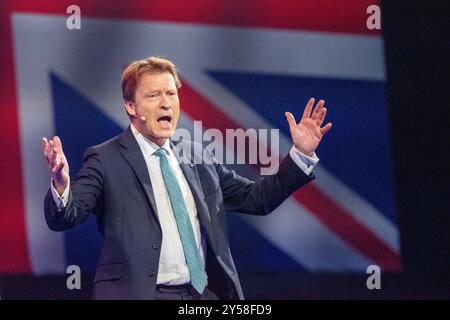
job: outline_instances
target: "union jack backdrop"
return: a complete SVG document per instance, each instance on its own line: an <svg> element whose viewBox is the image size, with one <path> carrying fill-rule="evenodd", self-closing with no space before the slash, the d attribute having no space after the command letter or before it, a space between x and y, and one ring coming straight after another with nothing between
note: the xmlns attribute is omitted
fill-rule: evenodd
<svg viewBox="0 0 450 320"><path fill-rule="evenodd" d="M76 1L81 10L81 30L68 30L66 9L73 1L37 1L2 1L0 9L0 74L1 80L0 175L3 179L0 188L0 273L62 274L68 265L75 264L86 270L94 270L102 243L94 218L68 232L58 233L48 230L43 215L43 198L49 187L50 181L41 151L40 138L56 135L61 137L72 177L80 170L83 150L121 133L130 124L122 105L120 82L121 71L128 62L151 55L163 55L174 61L180 71L183 85L179 92L182 112L178 127L192 130L194 120L202 121L203 129L216 128L223 132L231 128L280 129L279 158L286 156L292 144L284 112L289 110L299 117L309 97L324 98L333 127L316 151L321 161L315 172L317 179L293 195L267 218L230 214L230 234L233 252L239 271L294 271L365 272L368 265L377 264L384 270L397 271L401 269L398 225L396 216L390 143L390 130L386 99L386 76L382 33L366 28L367 6L377 3L371 0L265 1L180 1ZM256 179L259 171L254 165L236 167L241 175Z"/></svg>

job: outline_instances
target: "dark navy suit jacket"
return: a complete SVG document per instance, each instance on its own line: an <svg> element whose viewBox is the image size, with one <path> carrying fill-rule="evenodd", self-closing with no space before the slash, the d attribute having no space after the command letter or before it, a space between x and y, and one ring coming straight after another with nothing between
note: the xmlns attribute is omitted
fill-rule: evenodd
<svg viewBox="0 0 450 320"><path fill-rule="evenodd" d="M96 215L99 229L103 237L103 244L94 282L93 299L154 299L162 238L162 234L149 175L143 155L129 127L120 135L100 145L87 149L84 156L84 164L77 177L72 181L67 206L58 212L49 189L44 201L45 217L50 229L56 231L67 230L84 221L91 213ZM193 165L192 156L206 149L189 141L181 141L184 147L193 150L189 155L177 155L180 165L192 192L196 205L203 234L207 237L207 247L206 269L208 276L208 287L222 299L243 299L243 294L229 246L226 211L234 211L257 215L267 215L276 208L296 190L313 179L314 175L307 176L288 155L282 162L276 174L264 177L255 182L242 177L217 162L209 152L204 152L211 162Z"/></svg>

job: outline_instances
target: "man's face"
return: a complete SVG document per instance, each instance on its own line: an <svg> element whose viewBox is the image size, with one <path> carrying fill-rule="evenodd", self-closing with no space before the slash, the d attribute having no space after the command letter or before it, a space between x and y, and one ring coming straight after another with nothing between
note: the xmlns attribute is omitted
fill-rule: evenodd
<svg viewBox="0 0 450 320"><path fill-rule="evenodd" d="M162 73L148 73L141 76L136 89L134 102L127 102L126 105L128 112L137 116L132 119L133 125L147 138L158 145L162 145L166 139L171 137L175 131L180 111L179 99L177 90L173 76L167 71ZM147 119L141 120L142 116Z"/></svg>

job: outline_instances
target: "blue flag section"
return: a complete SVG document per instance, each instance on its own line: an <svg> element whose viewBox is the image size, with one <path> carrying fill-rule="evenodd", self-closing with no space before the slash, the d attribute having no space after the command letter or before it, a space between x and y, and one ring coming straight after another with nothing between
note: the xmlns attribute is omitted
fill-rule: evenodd
<svg viewBox="0 0 450 320"><path fill-rule="evenodd" d="M50 74L53 97L54 114L56 133L64 142L63 146L66 157L69 161L72 180L81 168L84 151L89 147L101 143L122 132L122 129L110 119L96 108L93 103L72 88L55 74ZM95 271L101 247L101 239L94 216L90 216L87 221L79 225L73 229L65 232L65 249L66 263L69 265L78 265L82 270L91 271Z"/></svg>
<svg viewBox="0 0 450 320"><path fill-rule="evenodd" d="M239 97L255 112L276 128L280 128L285 135L289 137L289 128L284 117L279 116L286 111L295 112L299 122L304 102L313 97L326 100L327 115L334 125L332 139L324 139L320 146L320 155L321 163L347 185L371 203L387 218L393 223L397 221L394 204L395 195L393 185L393 173L391 151L390 129L386 104L385 81L372 81L308 77L281 76L277 75L213 72L208 72L212 77Z"/></svg>

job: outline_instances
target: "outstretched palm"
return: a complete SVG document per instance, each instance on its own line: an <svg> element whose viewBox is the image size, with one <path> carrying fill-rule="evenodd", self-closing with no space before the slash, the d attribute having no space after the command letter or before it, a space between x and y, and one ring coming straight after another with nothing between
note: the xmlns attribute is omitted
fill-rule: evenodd
<svg viewBox="0 0 450 320"><path fill-rule="evenodd" d="M63 151L61 142L60 137L56 136L53 138L48 140L44 137L42 140L42 147L43 151L47 164L50 176L53 184L59 194L61 195L65 189L69 181L69 166L66 158Z"/></svg>
<svg viewBox="0 0 450 320"><path fill-rule="evenodd" d="M305 107L303 115L299 123L297 124L295 119L291 112L286 112L285 115L289 124L291 136L295 147L301 152L311 157L319 144L323 136L332 128L332 124L328 122L325 126L321 127L327 111L324 107L324 100L319 101L313 111L313 106L315 101L312 97Z"/></svg>

